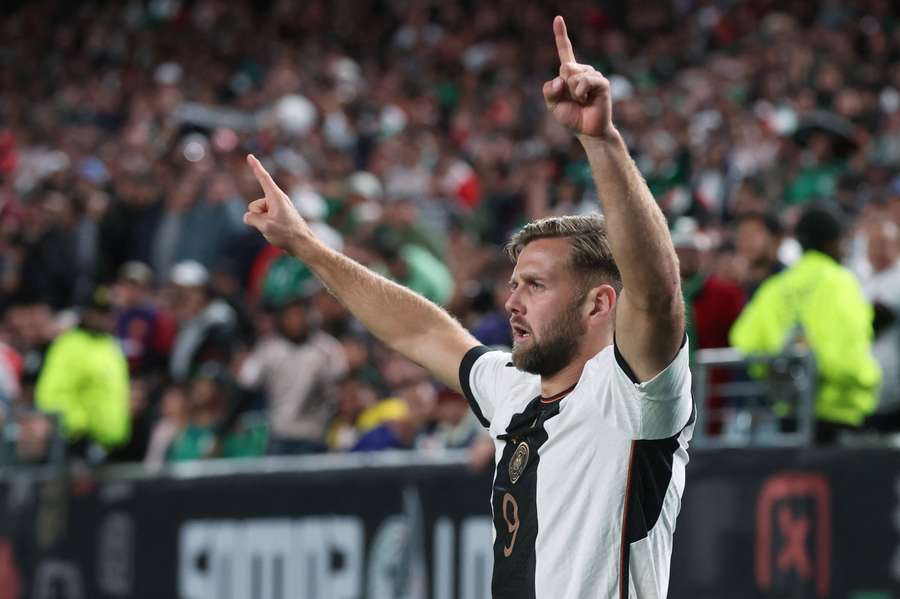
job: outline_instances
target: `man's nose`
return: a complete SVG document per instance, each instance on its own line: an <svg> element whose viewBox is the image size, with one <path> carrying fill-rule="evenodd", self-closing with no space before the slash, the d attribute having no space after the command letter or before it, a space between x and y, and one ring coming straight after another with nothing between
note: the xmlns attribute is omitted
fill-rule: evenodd
<svg viewBox="0 0 900 599"><path fill-rule="evenodd" d="M524 312L522 303L519 299L518 290L511 292L509 296L504 305L507 312L513 314L520 314Z"/></svg>

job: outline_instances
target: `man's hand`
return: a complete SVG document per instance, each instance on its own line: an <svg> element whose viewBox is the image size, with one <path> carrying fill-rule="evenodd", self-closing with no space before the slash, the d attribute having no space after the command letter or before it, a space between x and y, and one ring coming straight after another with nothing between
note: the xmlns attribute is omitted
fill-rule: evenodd
<svg viewBox="0 0 900 599"><path fill-rule="evenodd" d="M271 176L253 155L248 155L247 161L264 191L264 197L251 202L248 206L248 211L244 216L244 222L260 231L269 243L293 254L299 258L303 248L313 245L316 239L307 223L300 215L290 199L274 182Z"/></svg>
<svg viewBox="0 0 900 599"><path fill-rule="evenodd" d="M591 66L576 63L571 42L568 37L565 22L561 16L556 16L553 25L555 39L561 65L558 77L544 84L543 93L547 107L559 123L580 137L605 138L613 133L611 100L608 80Z"/></svg>

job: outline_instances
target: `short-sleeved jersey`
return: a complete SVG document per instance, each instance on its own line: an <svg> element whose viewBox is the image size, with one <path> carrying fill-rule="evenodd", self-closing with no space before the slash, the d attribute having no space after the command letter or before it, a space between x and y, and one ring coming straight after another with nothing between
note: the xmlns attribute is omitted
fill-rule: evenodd
<svg viewBox="0 0 900 599"><path fill-rule="evenodd" d="M539 377L515 369L509 353L476 346L465 355L460 367L460 383L473 410L494 438L496 466L492 500L494 531L493 599L593 599L664 598L667 593L673 534L685 483L685 470L694 417L686 339L674 360L653 379L640 384L614 345L608 346L587 362L577 384L559 398L542 399Z"/></svg>

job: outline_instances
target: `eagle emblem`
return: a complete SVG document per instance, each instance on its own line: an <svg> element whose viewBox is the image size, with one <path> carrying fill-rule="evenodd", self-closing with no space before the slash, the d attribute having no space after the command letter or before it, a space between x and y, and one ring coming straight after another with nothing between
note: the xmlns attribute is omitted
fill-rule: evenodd
<svg viewBox="0 0 900 599"><path fill-rule="evenodd" d="M518 481L527 466L530 455L530 448L526 442L520 442L511 458L509 465L509 475L510 481L514 484Z"/></svg>

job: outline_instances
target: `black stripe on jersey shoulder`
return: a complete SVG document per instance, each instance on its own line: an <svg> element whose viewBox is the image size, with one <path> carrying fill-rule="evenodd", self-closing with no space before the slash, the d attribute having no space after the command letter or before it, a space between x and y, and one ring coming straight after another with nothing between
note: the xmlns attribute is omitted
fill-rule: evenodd
<svg viewBox="0 0 900 599"><path fill-rule="evenodd" d="M678 447L678 435L669 438L657 440L640 440L634 441L627 522L626 543L633 543L646 537L655 525L661 513L667 490L671 480L674 454Z"/></svg>
<svg viewBox="0 0 900 599"><path fill-rule="evenodd" d="M481 424L486 428L490 427L490 422L485 417L471 390L470 379L471 370L477 360L483 355L491 351L487 346L476 346L467 351L460 363L459 370L459 379L461 388L473 412Z"/></svg>
<svg viewBox="0 0 900 599"><path fill-rule="evenodd" d="M674 455L680 445L679 438L686 427L693 425L695 418L695 407L692 405L692 412L684 428L672 437L654 440L637 440L633 442L633 452L630 464L629 481L629 489L626 496L628 500L626 524L626 538L628 543L633 543L646 537L658 521L672 476Z"/></svg>
<svg viewBox="0 0 900 599"><path fill-rule="evenodd" d="M616 341L615 333L613 342L615 359L619 367L634 384L640 384L641 381L638 378L619 350ZM687 342L687 335L685 331L682 342L679 348L679 352L684 347Z"/></svg>

